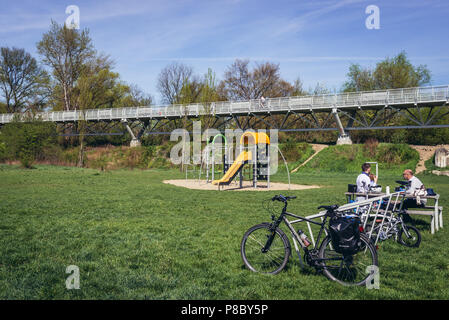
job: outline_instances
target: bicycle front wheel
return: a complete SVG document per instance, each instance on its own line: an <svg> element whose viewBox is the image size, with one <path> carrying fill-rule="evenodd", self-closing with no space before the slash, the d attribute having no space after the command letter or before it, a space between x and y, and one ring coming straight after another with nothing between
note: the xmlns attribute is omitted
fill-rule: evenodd
<svg viewBox="0 0 449 320"><path fill-rule="evenodd" d="M283 231L277 227L273 232L269 223L262 223L252 227L244 234L241 244L241 255L245 265L252 271L257 272L271 274L277 274L285 267L288 261L291 251L289 240ZM271 244L267 249L266 244L271 240Z"/></svg>
<svg viewBox="0 0 449 320"><path fill-rule="evenodd" d="M378 259L376 250L372 243L367 236L361 234L360 237L362 244L361 249L356 254L350 255L344 255L337 252L332 248L331 242L331 238L328 236L324 239L319 251L319 256L323 268L323 272L329 279L344 285L365 285L367 280L372 278L373 269L378 266Z"/></svg>
<svg viewBox="0 0 449 320"><path fill-rule="evenodd" d="M398 242L403 245L409 247L419 247L419 246L421 242L421 235L419 231L416 227L404 224L400 230L398 236Z"/></svg>

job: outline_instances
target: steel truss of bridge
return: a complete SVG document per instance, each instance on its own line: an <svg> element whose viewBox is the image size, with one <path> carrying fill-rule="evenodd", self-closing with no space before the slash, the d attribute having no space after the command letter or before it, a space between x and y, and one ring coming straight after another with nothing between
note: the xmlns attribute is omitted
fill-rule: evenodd
<svg viewBox="0 0 449 320"><path fill-rule="evenodd" d="M166 134L175 128L192 128L192 122L201 118L209 118L212 127L219 129L233 127L245 130L251 128L277 129L283 131L321 131L338 130L342 137L352 130L380 130L406 128L410 129L421 128L434 128L449 127L449 123L436 123L449 112L449 85L441 86L421 87L320 95L273 98L262 100L214 102L203 104L195 104L160 106L148 106L127 108L97 109L49 112L38 113L37 116L44 121L56 122L62 126L64 135L76 135L76 122L84 120L91 126L86 135L122 134L125 126L133 140L139 140L143 134ZM0 114L0 125L11 122L15 116L24 121L26 118L21 114ZM408 125L390 125L392 118L402 117ZM115 127L120 127L122 132L109 133L103 132Z"/></svg>

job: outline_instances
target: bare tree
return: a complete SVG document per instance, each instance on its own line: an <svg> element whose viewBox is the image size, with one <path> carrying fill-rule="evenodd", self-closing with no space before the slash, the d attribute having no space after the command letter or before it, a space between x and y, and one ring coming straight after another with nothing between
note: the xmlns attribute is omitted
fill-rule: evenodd
<svg viewBox="0 0 449 320"><path fill-rule="evenodd" d="M238 59L225 71L224 80L220 84L219 88L221 96L225 96L229 100L247 100L253 98L252 93L251 86L251 75L248 69L249 60L242 60Z"/></svg>
<svg viewBox="0 0 449 320"><path fill-rule="evenodd" d="M36 59L23 49L2 47L0 51L0 89L4 98L6 111L10 113L25 111L30 108L41 109L45 100L49 94L49 76L43 69L38 66Z"/></svg>
<svg viewBox="0 0 449 320"><path fill-rule="evenodd" d="M287 96L298 93L303 90L300 81L292 85L280 77L280 73L279 64L267 62L256 65L252 71L249 70L249 60L241 60L237 59L225 72L224 79L217 88L220 98L227 98L227 100L243 100L258 99L263 96L268 97L276 97Z"/></svg>
<svg viewBox="0 0 449 320"><path fill-rule="evenodd" d="M193 69L189 66L179 63L175 62L163 68L160 73L158 79L158 89L161 95L164 102L170 104L178 103L179 101L181 91L184 85L189 82L191 78L193 73Z"/></svg>
<svg viewBox="0 0 449 320"><path fill-rule="evenodd" d="M131 102L129 106L131 107L146 106L150 106L153 102L153 97L149 94L145 92L135 84L133 84L129 86L130 90L129 94Z"/></svg>
<svg viewBox="0 0 449 320"><path fill-rule="evenodd" d="M64 107L67 111L73 108L73 102L72 91L77 80L81 74L86 62L95 55L95 51L91 42L87 29L80 31L73 29L68 29L65 25L60 26L53 20L49 31L44 34L42 39L37 45L38 53L43 56L43 62L52 68L53 74L62 89Z"/></svg>
<svg viewBox="0 0 449 320"><path fill-rule="evenodd" d="M279 96L279 89L286 83L281 84L279 64L275 64L268 62L261 64L257 64L255 68L252 73L252 85L253 99L257 99L262 96L266 96L275 97Z"/></svg>

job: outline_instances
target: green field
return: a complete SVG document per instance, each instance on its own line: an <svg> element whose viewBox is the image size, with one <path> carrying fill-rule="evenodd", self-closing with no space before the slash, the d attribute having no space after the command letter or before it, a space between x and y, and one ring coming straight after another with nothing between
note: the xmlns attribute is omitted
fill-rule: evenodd
<svg viewBox="0 0 449 320"><path fill-rule="evenodd" d="M101 172L97 170L38 165L36 169L27 170L14 166L0 165L0 299L449 299L449 262L447 245L449 227L430 235L429 217L415 222L422 233L422 245L417 249L407 248L391 241L382 244L379 249L380 289L344 287L309 269L302 272L296 255L291 256L287 269L276 276L256 275L244 268L239 249L241 239L245 231L254 224L270 220L270 215L262 207L261 201L273 196L277 192L224 192L191 190L164 184L162 180L184 177L178 170L121 170ZM320 184L322 189L284 192L299 197L288 205L292 212L305 215L317 212L316 206L326 204L343 204L347 183L354 183L357 173L317 173L301 171L292 176L292 182L303 184ZM423 182L440 193L445 222L449 221L447 213L449 209L449 177L421 175ZM65 271L68 265L79 265L81 289L67 290L64 283L68 275ZM394 186L401 172L381 172L379 184ZM279 174L274 180L286 182L286 178Z"/></svg>

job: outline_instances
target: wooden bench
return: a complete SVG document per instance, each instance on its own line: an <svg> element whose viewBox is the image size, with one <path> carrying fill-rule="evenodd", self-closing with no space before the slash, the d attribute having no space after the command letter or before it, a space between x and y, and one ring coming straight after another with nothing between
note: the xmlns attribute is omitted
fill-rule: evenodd
<svg viewBox="0 0 449 320"><path fill-rule="evenodd" d="M415 208L406 210L406 213L410 215L418 215L431 216L431 233L434 234L434 232L439 230L440 227L443 228L443 218L442 214L443 208L442 206L435 207L437 206L426 206L422 208ZM428 209L429 210L424 210L424 209Z"/></svg>

